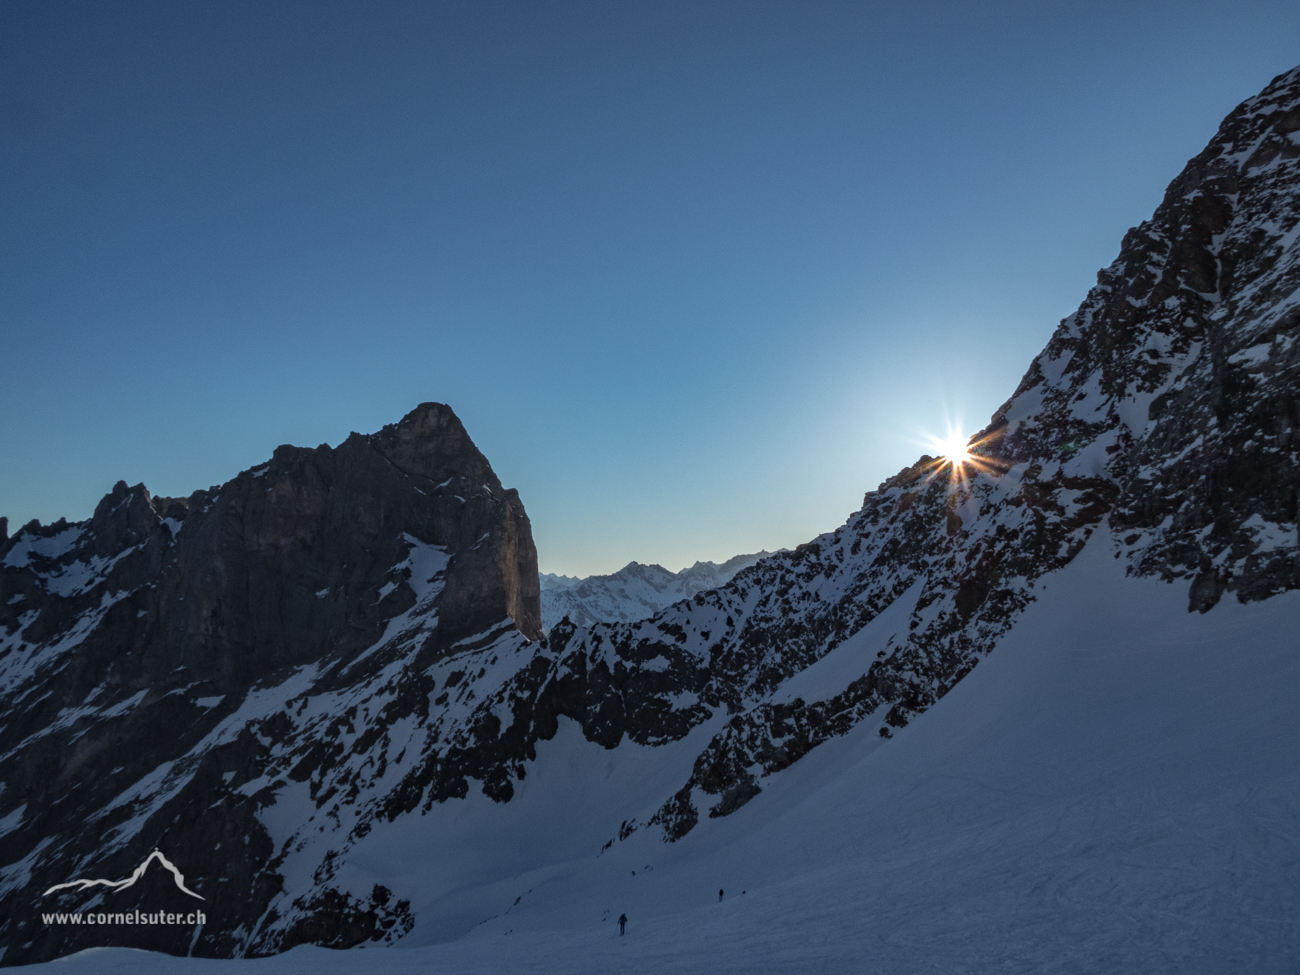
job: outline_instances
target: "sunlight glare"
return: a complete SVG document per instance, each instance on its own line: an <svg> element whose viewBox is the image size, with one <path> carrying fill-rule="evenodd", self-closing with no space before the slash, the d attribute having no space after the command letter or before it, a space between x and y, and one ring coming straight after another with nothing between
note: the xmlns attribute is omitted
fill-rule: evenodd
<svg viewBox="0 0 1300 975"><path fill-rule="evenodd" d="M940 439L936 438L933 443L943 459L955 467L970 460L970 456L967 446L967 437L961 433L950 430L945 438Z"/></svg>

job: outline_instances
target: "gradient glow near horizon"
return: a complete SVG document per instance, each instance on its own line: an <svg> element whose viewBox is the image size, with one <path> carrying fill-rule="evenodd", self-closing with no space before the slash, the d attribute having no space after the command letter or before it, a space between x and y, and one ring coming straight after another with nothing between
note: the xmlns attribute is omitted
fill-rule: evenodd
<svg viewBox="0 0 1300 975"><path fill-rule="evenodd" d="M329 444L395 421L421 401L448 402L531 517L542 570L578 575L613 571L631 559L670 567L796 544L838 526L876 483L911 463L952 426L968 436L1011 394L1030 361L1116 253L1124 230L1149 216L1166 186L1236 104L1300 59L1300 4L1238 3L439 3L5 4L0 10L0 296L0 508L13 529L29 519L84 518L118 478L173 496L221 482L267 458L278 443Z"/></svg>

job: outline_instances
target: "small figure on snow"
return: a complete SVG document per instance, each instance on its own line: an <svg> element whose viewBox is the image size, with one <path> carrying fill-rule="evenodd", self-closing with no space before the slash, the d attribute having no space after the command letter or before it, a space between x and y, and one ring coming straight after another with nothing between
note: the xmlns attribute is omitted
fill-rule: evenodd
<svg viewBox="0 0 1300 975"><path fill-rule="evenodd" d="M625 933L625 928L627 921L626 914L621 914L618 920L620 931L620 936L623 936Z"/></svg>
<svg viewBox="0 0 1300 975"><path fill-rule="evenodd" d="M719 893L719 902L723 901L724 895L724 890L720 888Z"/></svg>

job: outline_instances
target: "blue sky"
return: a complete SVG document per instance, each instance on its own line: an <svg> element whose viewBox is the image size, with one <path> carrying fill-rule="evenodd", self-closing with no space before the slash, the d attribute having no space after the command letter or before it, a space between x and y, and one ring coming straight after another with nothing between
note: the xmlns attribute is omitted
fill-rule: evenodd
<svg viewBox="0 0 1300 975"><path fill-rule="evenodd" d="M1116 254L1123 231L1150 215L1169 182L1235 105L1300 60L1300 6L1293 2L1173 3L171 3L6 3L0 9L0 506L10 523L84 517L119 477L173 496L218 483L265 459L278 443L313 445L380 428L425 400L451 403L506 485L520 489L545 572L609 572L634 559L670 567L798 543L840 524L878 482L914 460L951 420L972 433L1010 394L1033 356Z"/></svg>

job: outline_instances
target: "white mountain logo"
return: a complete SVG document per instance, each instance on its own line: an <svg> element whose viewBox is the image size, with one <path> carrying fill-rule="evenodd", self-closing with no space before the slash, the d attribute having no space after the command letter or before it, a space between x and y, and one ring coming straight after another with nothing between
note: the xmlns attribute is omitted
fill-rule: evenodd
<svg viewBox="0 0 1300 975"><path fill-rule="evenodd" d="M42 896L46 896L56 891L69 888L83 890L97 886L107 887L117 892L133 885L143 876L150 863L156 860L172 874L177 887L186 894L201 900L206 899L185 886L183 876L176 866L159 851L155 849L135 870L130 877L123 880L115 881L100 879L80 879L54 886L45 891Z"/></svg>

